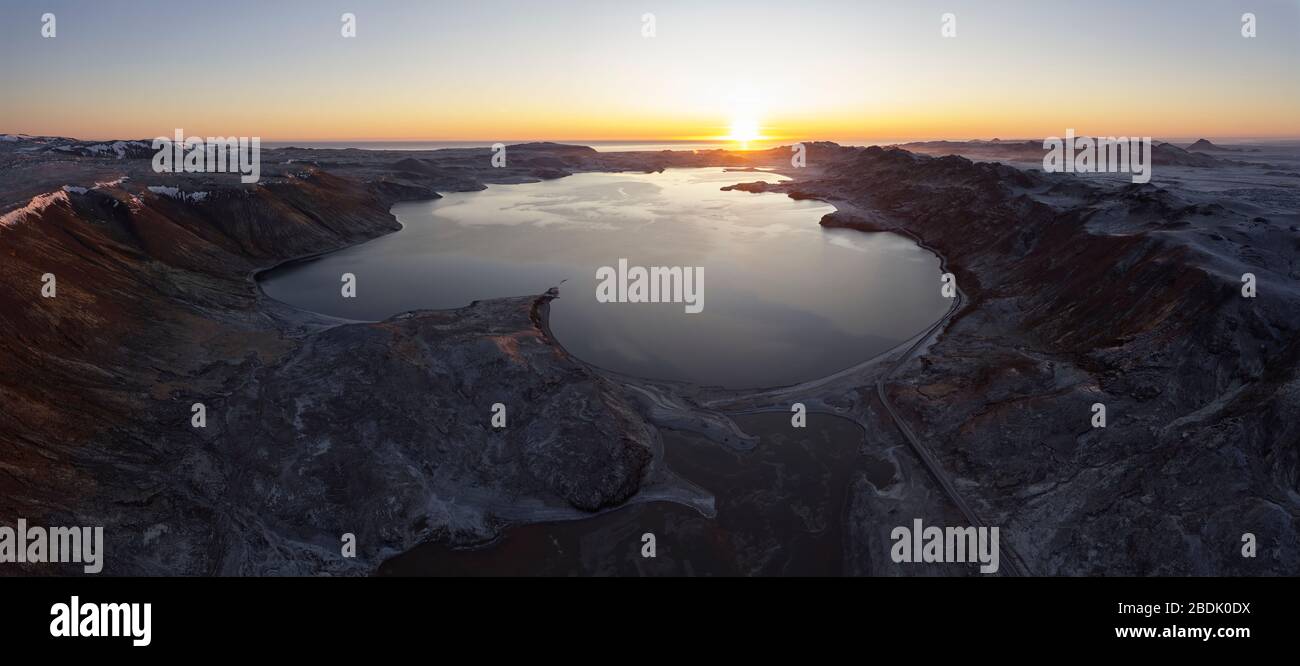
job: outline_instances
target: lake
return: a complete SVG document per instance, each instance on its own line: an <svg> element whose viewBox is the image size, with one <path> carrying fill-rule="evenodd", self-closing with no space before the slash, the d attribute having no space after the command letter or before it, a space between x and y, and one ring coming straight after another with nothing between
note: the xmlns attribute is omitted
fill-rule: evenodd
<svg viewBox="0 0 1300 666"><path fill-rule="evenodd" d="M821 377L870 358L915 335L941 317L951 303L940 295L940 260L908 239L894 234L822 228L817 221L834 208L821 202L793 200L781 194L720 191L726 185L759 179L775 182L784 178L770 173L740 173L713 168L668 170L657 173L585 173L538 183L490 186L485 191L447 194L443 199L395 205L393 212L404 227L402 231L311 260L287 264L260 276L267 295L307 310L358 320L380 320L407 310L456 308L479 299L541 293L558 284L560 296L551 305L550 326L557 340L576 357L602 368L637 376L740 388L786 385ZM691 314L682 303L599 302L596 297L598 268L617 267L621 258L632 266L702 268L703 311ZM356 298L344 298L339 290L343 273L356 275Z"/></svg>

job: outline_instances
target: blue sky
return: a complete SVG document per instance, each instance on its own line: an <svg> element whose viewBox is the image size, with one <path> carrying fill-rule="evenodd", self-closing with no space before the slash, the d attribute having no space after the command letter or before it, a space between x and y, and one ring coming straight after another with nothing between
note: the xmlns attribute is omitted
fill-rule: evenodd
<svg viewBox="0 0 1300 666"><path fill-rule="evenodd" d="M351 139L701 138L722 134L740 117L753 117L771 136L959 138L1059 134L1068 126L1086 132L1167 136L1300 136L1300 2L1293 0L1185 0L814 2L608 0L604 2L437 2L410 0L319 0L194 2L145 0L8 0L0 7L1 131L107 138L157 136L179 126L196 133L258 135L268 140ZM357 14L358 36L347 40L338 33L343 12ZM1257 15L1258 37L1241 37L1241 13ZM940 36L941 14L957 15L957 37ZM41 38L41 14L56 14L56 38ZM655 37L642 37L642 15L655 15Z"/></svg>

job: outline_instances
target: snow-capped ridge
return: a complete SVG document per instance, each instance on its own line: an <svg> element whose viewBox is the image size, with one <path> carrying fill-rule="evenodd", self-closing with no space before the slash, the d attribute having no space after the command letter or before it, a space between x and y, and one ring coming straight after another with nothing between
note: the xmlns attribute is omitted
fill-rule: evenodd
<svg viewBox="0 0 1300 666"><path fill-rule="evenodd" d="M14 226L34 215L38 216L42 214L45 209L52 205L59 203L68 204L69 200L67 192L62 189L58 191L39 195L31 199L27 205L4 214L0 218L0 228Z"/></svg>

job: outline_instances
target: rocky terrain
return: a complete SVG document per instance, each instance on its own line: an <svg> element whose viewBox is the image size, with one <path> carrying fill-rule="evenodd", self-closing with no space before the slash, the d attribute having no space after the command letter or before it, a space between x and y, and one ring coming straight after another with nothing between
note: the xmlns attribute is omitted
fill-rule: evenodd
<svg viewBox="0 0 1300 666"><path fill-rule="evenodd" d="M1297 382L1297 194L1288 188L1267 196L1198 196L1159 184L1133 185L1038 174L952 156L935 158L875 147L826 154L822 176L773 186L756 182L744 188L824 199L839 207L822 225L909 232L944 255L969 301L918 359L896 374L887 393L989 523L999 525L1035 574L1281 574L1293 570L1297 556ZM1263 286L1256 298L1243 298L1241 276L1251 271ZM1243 533L1255 534L1261 549L1254 560L1240 555ZM1107 428L1091 427L1092 404L1107 406Z"/></svg>
<svg viewBox="0 0 1300 666"><path fill-rule="evenodd" d="M1300 557L1296 531L1300 390L1297 378L1297 195L1283 175L1251 186L1184 187L1172 165L1147 185L1021 171L1011 166L888 149L809 144L807 169L790 169L788 147L758 152L603 153L554 143L511 146L506 168L492 168L490 150L418 152L264 149L261 183L243 186L233 174L155 174L133 144L15 136L0 143L0 471L0 521L106 526L109 574L297 574L374 572L383 560L423 542L482 543L512 524L581 517L630 503L667 499L710 512L712 497L663 465L661 430L703 433L723 447L746 445L726 412L787 408L792 399L856 420L899 466L898 483L884 488L857 474L846 509L846 573L896 574L887 561L889 527L923 516L932 524L953 523L953 500L911 451L877 397L876 385L940 464L940 471L1034 574L1290 574ZM546 296L477 303L455 311L405 313L379 323L348 323L296 310L260 295L252 275L286 260L330 251L396 230L392 203L591 170L654 170L683 166L775 167L793 182L737 184L736 189L826 200L838 208L822 225L908 233L944 256L965 297L957 311L914 356L891 355L801 386L742 393L616 377L569 357L546 330ZM494 402L517 405L504 432L489 425ZM357 536L357 558L338 556L343 533ZM1259 557L1240 557L1241 536L1258 537ZM1092 404L1107 405L1108 427L1091 428ZM1241 297L1241 274L1258 277L1258 297ZM191 428L191 405L206 405L207 428ZM40 296L45 273L57 276L57 298ZM1209 163L1196 171L1247 169Z"/></svg>
<svg viewBox="0 0 1300 666"><path fill-rule="evenodd" d="M937 156L959 155L973 160L996 161L1041 166L1044 154L1043 140L994 140L988 141L930 141L899 144L895 146L915 153ZM1201 138L1184 149L1170 142L1152 140L1152 161L1155 166L1164 167L1176 166L1182 167L1216 168L1247 165L1247 163L1232 160L1228 154L1241 151L1221 147Z"/></svg>
<svg viewBox="0 0 1300 666"><path fill-rule="evenodd" d="M262 296L251 275L286 260L336 249L400 228L388 210L395 201L434 198L441 191L482 189L488 182L520 182L567 175L572 168L645 170L706 163L745 164L733 155L601 155L584 146L512 145L508 167L495 170L488 150L446 151L433 160L359 151L264 150L263 181L247 187L228 174L155 174L145 154L112 152L67 139L20 138L0 144L0 237L4 252L0 331L0 435L5 473L0 476L0 514L48 524L106 525L109 574L292 574L372 571L382 559L434 537L483 541L508 521L572 518L638 498L670 498L694 506L701 494L656 467L657 434L600 375L571 358L543 333L547 296L481 303L453 312L409 313L379 324L349 324L292 309ZM503 432L489 427L495 402L516 406ZM345 532L359 540L356 559L338 557ZM207 408L206 428L191 427L193 404ZM56 297L40 296L46 273L56 276Z"/></svg>

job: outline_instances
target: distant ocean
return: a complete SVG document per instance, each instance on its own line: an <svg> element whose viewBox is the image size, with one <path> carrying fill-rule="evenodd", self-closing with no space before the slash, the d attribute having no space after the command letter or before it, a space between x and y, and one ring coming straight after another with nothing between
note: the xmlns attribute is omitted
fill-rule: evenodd
<svg viewBox="0 0 1300 666"><path fill-rule="evenodd" d="M268 148L296 147L301 148L417 151L459 148L488 148L498 141L479 141L265 141L262 145ZM616 140L572 140L546 140L556 143L589 146L601 152L652 151L673 150L677 151L737 148L736 142L718 140L712 141ZM842 145L864 145L899 143L914 139L866 140L841 140L831 139ZM749 144L749 149L760 149L795 143L794 138L777 141L756 141ZM527 141L500 141L508 145L528 142Z"/></svg>
<svg viewBox="0 0 1300 666"><path fill-rule="evenodd" d="M295 147L302 148L419 151L460 148L488 148L498 141L303 141L266 141L263 146L269 148ZM589 146L602 152L681 150L707 150L732 147L735 143L724 141L605 141L583 140L555 140L554 143ZM508 145L528 142L524 141L500 141Z"/></svg>

